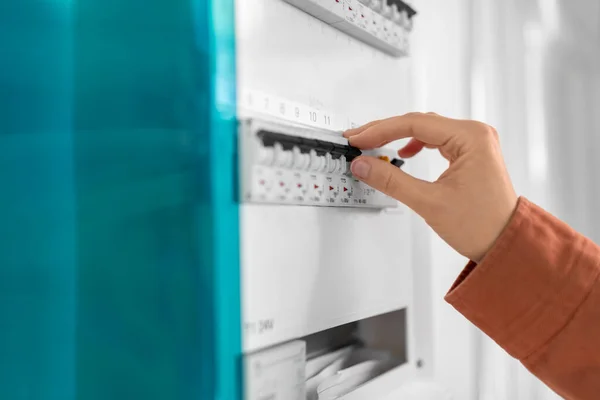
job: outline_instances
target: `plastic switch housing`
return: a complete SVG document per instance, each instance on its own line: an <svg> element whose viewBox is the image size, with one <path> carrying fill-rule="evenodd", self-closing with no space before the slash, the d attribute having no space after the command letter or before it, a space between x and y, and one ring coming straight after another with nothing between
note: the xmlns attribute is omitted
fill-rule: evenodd
<svg viewBox="0 0 600 400"><path fill-rule="evenodd" d="M394 157L392 150L384 149L364 151L348 145L347 140L338 134L307 128L254 119L240 120L239 133L239 164L241 202L318 206L383 208L394 207L398 205L397 201L361 182L352 176L350 169L350 162L362 154L374 156L389 160Z"/></svg>
<svg viewBox="0 0 600 400"><path fill-rule="evenodd" d="M412 27L415 10L405 2L396 0L284 0L287 2L357 39L374 47L394 57L400 57L408 55L409 49L408 37Z"/></svg>

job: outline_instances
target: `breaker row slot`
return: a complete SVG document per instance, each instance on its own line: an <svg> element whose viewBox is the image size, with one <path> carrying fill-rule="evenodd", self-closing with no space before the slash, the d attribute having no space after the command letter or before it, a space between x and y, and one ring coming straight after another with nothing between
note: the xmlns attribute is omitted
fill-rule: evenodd
<svg viewBox="0 0 600 400"><path fill-rule="evenodd" d="M296 146L302 154L309 154L313 149L318 156L323 156L329 153L332 159L340 159L343 155L346 161L350 162L362 154L361 150L355 147L349 145L345 145L319 140L287 135L270 131L262 130L256 133L265 147L274 147L277 142L282 146L283 150L290 151ZM401 159L395 158L390 161L385 156L385 159L395 166L399 168L403 166L405 162Z"/></svg>
<svg viewBox="0 0 600 400"><path fill-rule="evenodd" d="M278 142L284 150L291 150L297 146L301 153L306 154L313 150L321 157L329 153L333 159L338 159L344 156L348 162L363 154L361 150L353 146L345 145L314 139L305 138L262 130L256 133L265 147L272 147Z"/></svg>
<svg viewBox="0 0 600 400"><path fill-rule="evenodd" d="M318 131L301 131L296 127L293 132L284 126L269 122L249 120L240 125L240 156L241 190L244 201L248 202L318 206L384 208L397 206L398 202L353 177L349 164L361 155L375 157L398 168L404 164L403 160L394 157L392 152L388 149L361 150L340 139L325 134L319 135Z"/></svg>
<svg viewBox="0 0 600 400"><path fill-rule="evenodd" d="M264 147L275 147L276 143L280 144L283 150L290 151L297 147L302 154L309 154L312 150L319 156L324 156L328 153L333 160L338 160L343 156L347 162L351 162L357 157L362 156L362 151L356 147L314 139L288 135L281 133L264 130L260 130L256 134L261 141ZM397 158L391 160L387 157L378 157L381 159L388 162L400 169L404 164L404 160Z"/></svg>
<svg viewBox="0 0 600 400"><path fill-rule="evenodd" d="M283 150L290 151L296 146L302 154L309 154L313 149L318 156L323 156L329 153L332 159L340 159L343 155L347 162L351 162L357 157L362 155L362 151L355 147L348 145L343 145L325 141L294 136L263 130L257 133L264 147L274 147L277 142L282 146ZM404 164L404 160L395 158L389 162L400 169Z"/></svg>

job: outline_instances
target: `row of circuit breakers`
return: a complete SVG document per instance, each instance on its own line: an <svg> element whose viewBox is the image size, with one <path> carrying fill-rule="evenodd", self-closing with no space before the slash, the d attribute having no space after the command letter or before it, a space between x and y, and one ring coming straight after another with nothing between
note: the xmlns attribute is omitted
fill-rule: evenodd
<svg viewBox="0 0 600 400"><path fill-rule="evenodd" d="M408 36L413 27L413 18L417 12L403 0L284 0L334 27L352 36L393 56L398 57L407 55L409 51L409 45Z"/></svg>
<svg viewBox="0 0 600 400"><path fill-rule="evenodd" d="M350 163L357 157L363 154L377 157L400 168L404 163L394 152L387 149L380 149L364 152L347 144L347 140L338 135L304 128L253 119L240 121L240 167L241 191L244 202L323 206L381 208L396 207L398 202L354 178L350 171Z"/></svg>

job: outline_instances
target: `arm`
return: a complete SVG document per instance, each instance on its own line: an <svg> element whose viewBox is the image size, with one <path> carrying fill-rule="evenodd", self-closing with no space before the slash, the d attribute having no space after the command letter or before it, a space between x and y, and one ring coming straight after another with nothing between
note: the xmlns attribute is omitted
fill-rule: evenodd
<svg viewBox="0 0 600 400"><path fill-rule="evenodd" d="M412 114L375 121L344 133L352 145L366 149L377 147L401 138L411 138L410 142L398 152L401 157L412 157L424 148L437 149L450 165L435 182L420 180L380 160L362 156L355 159L351 166L354 176L371 186L401 201L422 217L437 234L459 253L471 260L446 297L451 304L554 390L570 399L600 399L600 248L527 200L517 197L505 167L497 134L494 129L480 122L450 119L434 114Z"/></svg>
<svg viewBox="0 0 600 400"><path fill-rule="evenodd" d="M506 228L479 265L470 262L445 297L448 302L560 395L569 399L598 399L600 394L600 248L549 214L522 197L515 212Z"/></svg>

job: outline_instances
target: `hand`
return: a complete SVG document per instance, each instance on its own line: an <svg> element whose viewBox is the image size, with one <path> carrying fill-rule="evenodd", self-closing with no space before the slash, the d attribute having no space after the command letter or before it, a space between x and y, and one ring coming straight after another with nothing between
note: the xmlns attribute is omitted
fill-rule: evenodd
<svg viewBox="0 0 600 400"><path fill-rule="evenodd" d="M412 157L425 147L438 149L441 155L449 161L449 168L434 182L427 182L413 177L389 163L372 157L360 156L352 162L351 169L356 178L400 201L419 214L436 233L458 252L476 262L480 262L510 220L518 200L503 160L496 131L491 127L479 122L456 120L432 114L409 113L405 115L373 122L344 133L351 145L363 149L377 148L400 138L413 138L398 154L403 158Z"/></svg>

